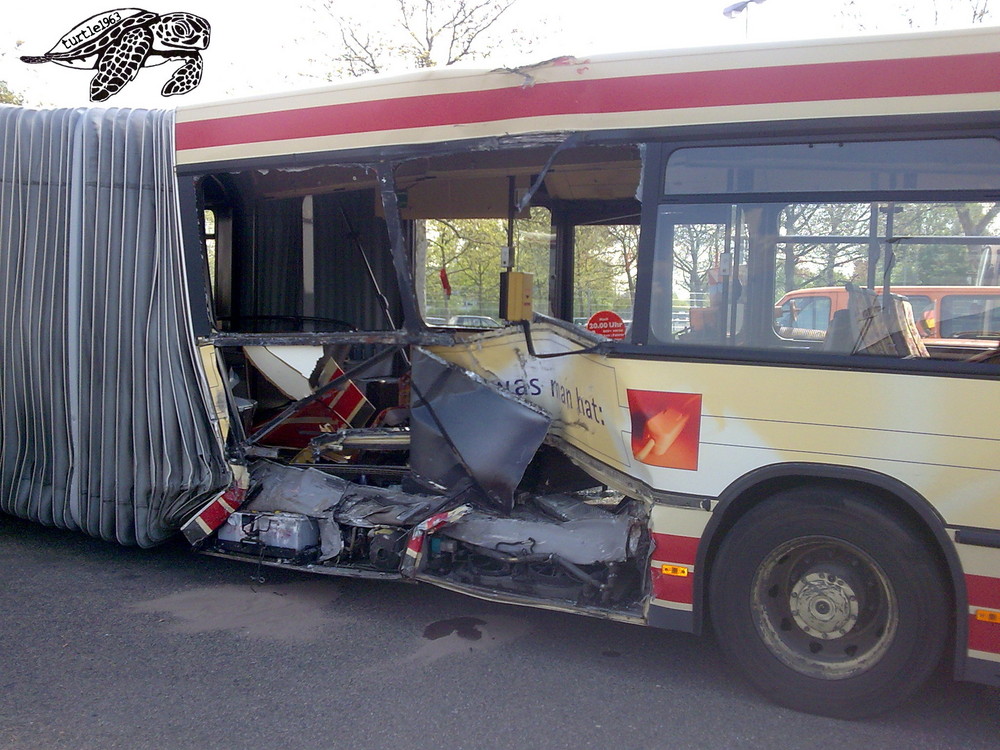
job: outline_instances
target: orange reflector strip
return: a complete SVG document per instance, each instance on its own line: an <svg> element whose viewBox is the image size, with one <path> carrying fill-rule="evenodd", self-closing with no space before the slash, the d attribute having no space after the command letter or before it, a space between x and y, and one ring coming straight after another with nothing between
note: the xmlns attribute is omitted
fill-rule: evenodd
<svg viewBox="0 0 1000 750"><path fill-rule="evenodd" d="M993 623L1000 624L1000 612L988 610L979 609L975 611L976 620Z"/></svg>
<svg viewBox="0 0 1000 750"><path fill-rule="evenodd" d="M689 571L687 567L683 566L664 564L661 568L661 574L680 577L686 577L689 575Z"/></svg>

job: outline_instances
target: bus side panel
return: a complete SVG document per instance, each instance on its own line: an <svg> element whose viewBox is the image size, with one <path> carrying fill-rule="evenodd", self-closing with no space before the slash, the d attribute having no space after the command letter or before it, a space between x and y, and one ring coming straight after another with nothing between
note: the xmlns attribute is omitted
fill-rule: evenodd
<svg viewBox="0 0 1000 750"><path fill-rule="evenodd" d="M1000 686L1000 548L973 544L964 544L960 542L956 546L963 566L968 602L965 622L959 621L958 627L967 627L967 651L955 666L958 678ZM986 534L993 537L987 543L1000 543L1000 534ZM957 533L960 541L966 531L960 529ZM972 536L984 534L973 530Z"/></svg>
<svg viewBox="0 0 1000 750"><path fill-rule="evenodd" d="M653 545L650 563L650 597L646 620L651 626L697 633L701 623L700 611L702 603L696 597L695 576L701 573L696 568L699 545L712 514L701 509L675 507L658 503L653 506L651 514L651 534Z"/></svg>
<svg viewBox="0 0 1000 750"><path fill-rule="evenodd" d="M645 494L652 507L652 535L650 624L686 630L696 629L701 603L697 601L695 555L711 514L701 510L741 478L766 467L797 463L836 467L889 477L926 499L943 525L1000 529L1000 496L995 451L1000 432L985 404L993 401L996 384L991 380L832 369L806 368L592 355L586 354L539 360L528 355L522 333L509 330L482 337L473 347L442 350L443 355L508 388L517 387L554 417L552 434L611 470L602 480L626 493ZM549 323L533 327L535 350L566 353L583 345ZM1000 653L1000 624L978 622L969 632L976 660ZM982 558L975 574L995 582L1000 559ZM655 499L673 495L695 508L671 507ZM947 571L949 577L959 576L972 571Z"/></svg>

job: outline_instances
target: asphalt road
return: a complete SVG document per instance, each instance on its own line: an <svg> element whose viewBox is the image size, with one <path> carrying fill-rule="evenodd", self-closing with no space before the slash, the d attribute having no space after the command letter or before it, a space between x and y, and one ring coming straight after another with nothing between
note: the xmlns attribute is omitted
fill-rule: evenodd
<svg viewBox="0 0 1000 750"><path fill-rule="evenodd" d="M1000 746L1000 689L951 682L943 673L906 705L871 721L846 722L801 714L769 704L729 670L711 639L480 601L423 585L342 580L263 569L264 582L252 581L253 566L194 554L180 542L152 550L127 549L0 515L0 748L135 748L400 749L667 748L995 748Z"/></svg>

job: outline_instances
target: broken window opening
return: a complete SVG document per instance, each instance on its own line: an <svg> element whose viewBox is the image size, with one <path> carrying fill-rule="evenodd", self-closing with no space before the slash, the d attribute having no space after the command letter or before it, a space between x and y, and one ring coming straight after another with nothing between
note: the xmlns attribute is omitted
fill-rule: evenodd
<svg viewBox="0 0 1000 750"><path fill-rule="evenodd" d="M458 343L446 330L473 328L496 332L520 314L510 303L501 309L502 285L508 295L523 294L543 313L567 311L572 322L573 294L588 293L611 309L635 284L618 232L636 241L641 158L636 145L529 145L486 151L441 153L369 166L331 164L296 170L248 170L232 175L210 175L201 183L214 217L230 216L230 252L217 255L216 310L220 344L233 403L247 437L235 429L230 438L233 457L249 460L251 499L209 544L216 554L252 556L274 565L311 566L335 574L428 577L473 591L489 585L509 596L549 600L568 609L591 608L639 618L647 581L646 501L629 500L546 444L550 417L527 401L537 386L504 388L412 344ZM571 288L570 305L550 304L551 290ZM603 253L615 257L593 272L584 260ZM223 273L230 281L228 302L221 305ZM591 335L578 351L598 351ZM575 229L560 240L560 222ZM406 544L416 550L403 566ZM574 269L587 269L588 275L574 280ZM500 281L504 269L520 274Z"/></svg>

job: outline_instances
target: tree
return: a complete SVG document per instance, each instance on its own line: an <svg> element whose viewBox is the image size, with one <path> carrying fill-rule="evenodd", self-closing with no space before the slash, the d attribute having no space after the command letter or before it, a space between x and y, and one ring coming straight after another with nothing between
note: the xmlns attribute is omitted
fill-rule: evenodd
<svg viewBox="0 0 1000 750"><path fill-rule="evenodd" d="M841 14L860 30L878 30L882 25L879 19L886 19L889 24L904 22L909 28L916 29L931 28L947 24L979 24L991 19L990 0L925 0L921 3L915 3L910 0L900 0L877 7L869 0L847 0ZM873 9L884 13L873 13Z"/></svg>
<svg viewBox="0 0 1000 750"><path fill-rule="evenodd" d="M5 81L0 80L0 103L6 104L23 105L24 103L24 98L23 96L12 91Z"/></svg>
<svg viewBox="0 0 1000 750"><path fill-rule="evenodd" d="M529 39L503 24L507 12L519 0L374 0L368 13L381 12L377 20L367 20L358 15L341 15L335 9L335 0L324 0L318 11L337 23L339 40L336 51L325 61L313 61L333 65L323 75L328 80L344 76L351 77L394 70L446 66L483 58L502 44L508 48L512 45L525 51L530 45Z"/></svg>

